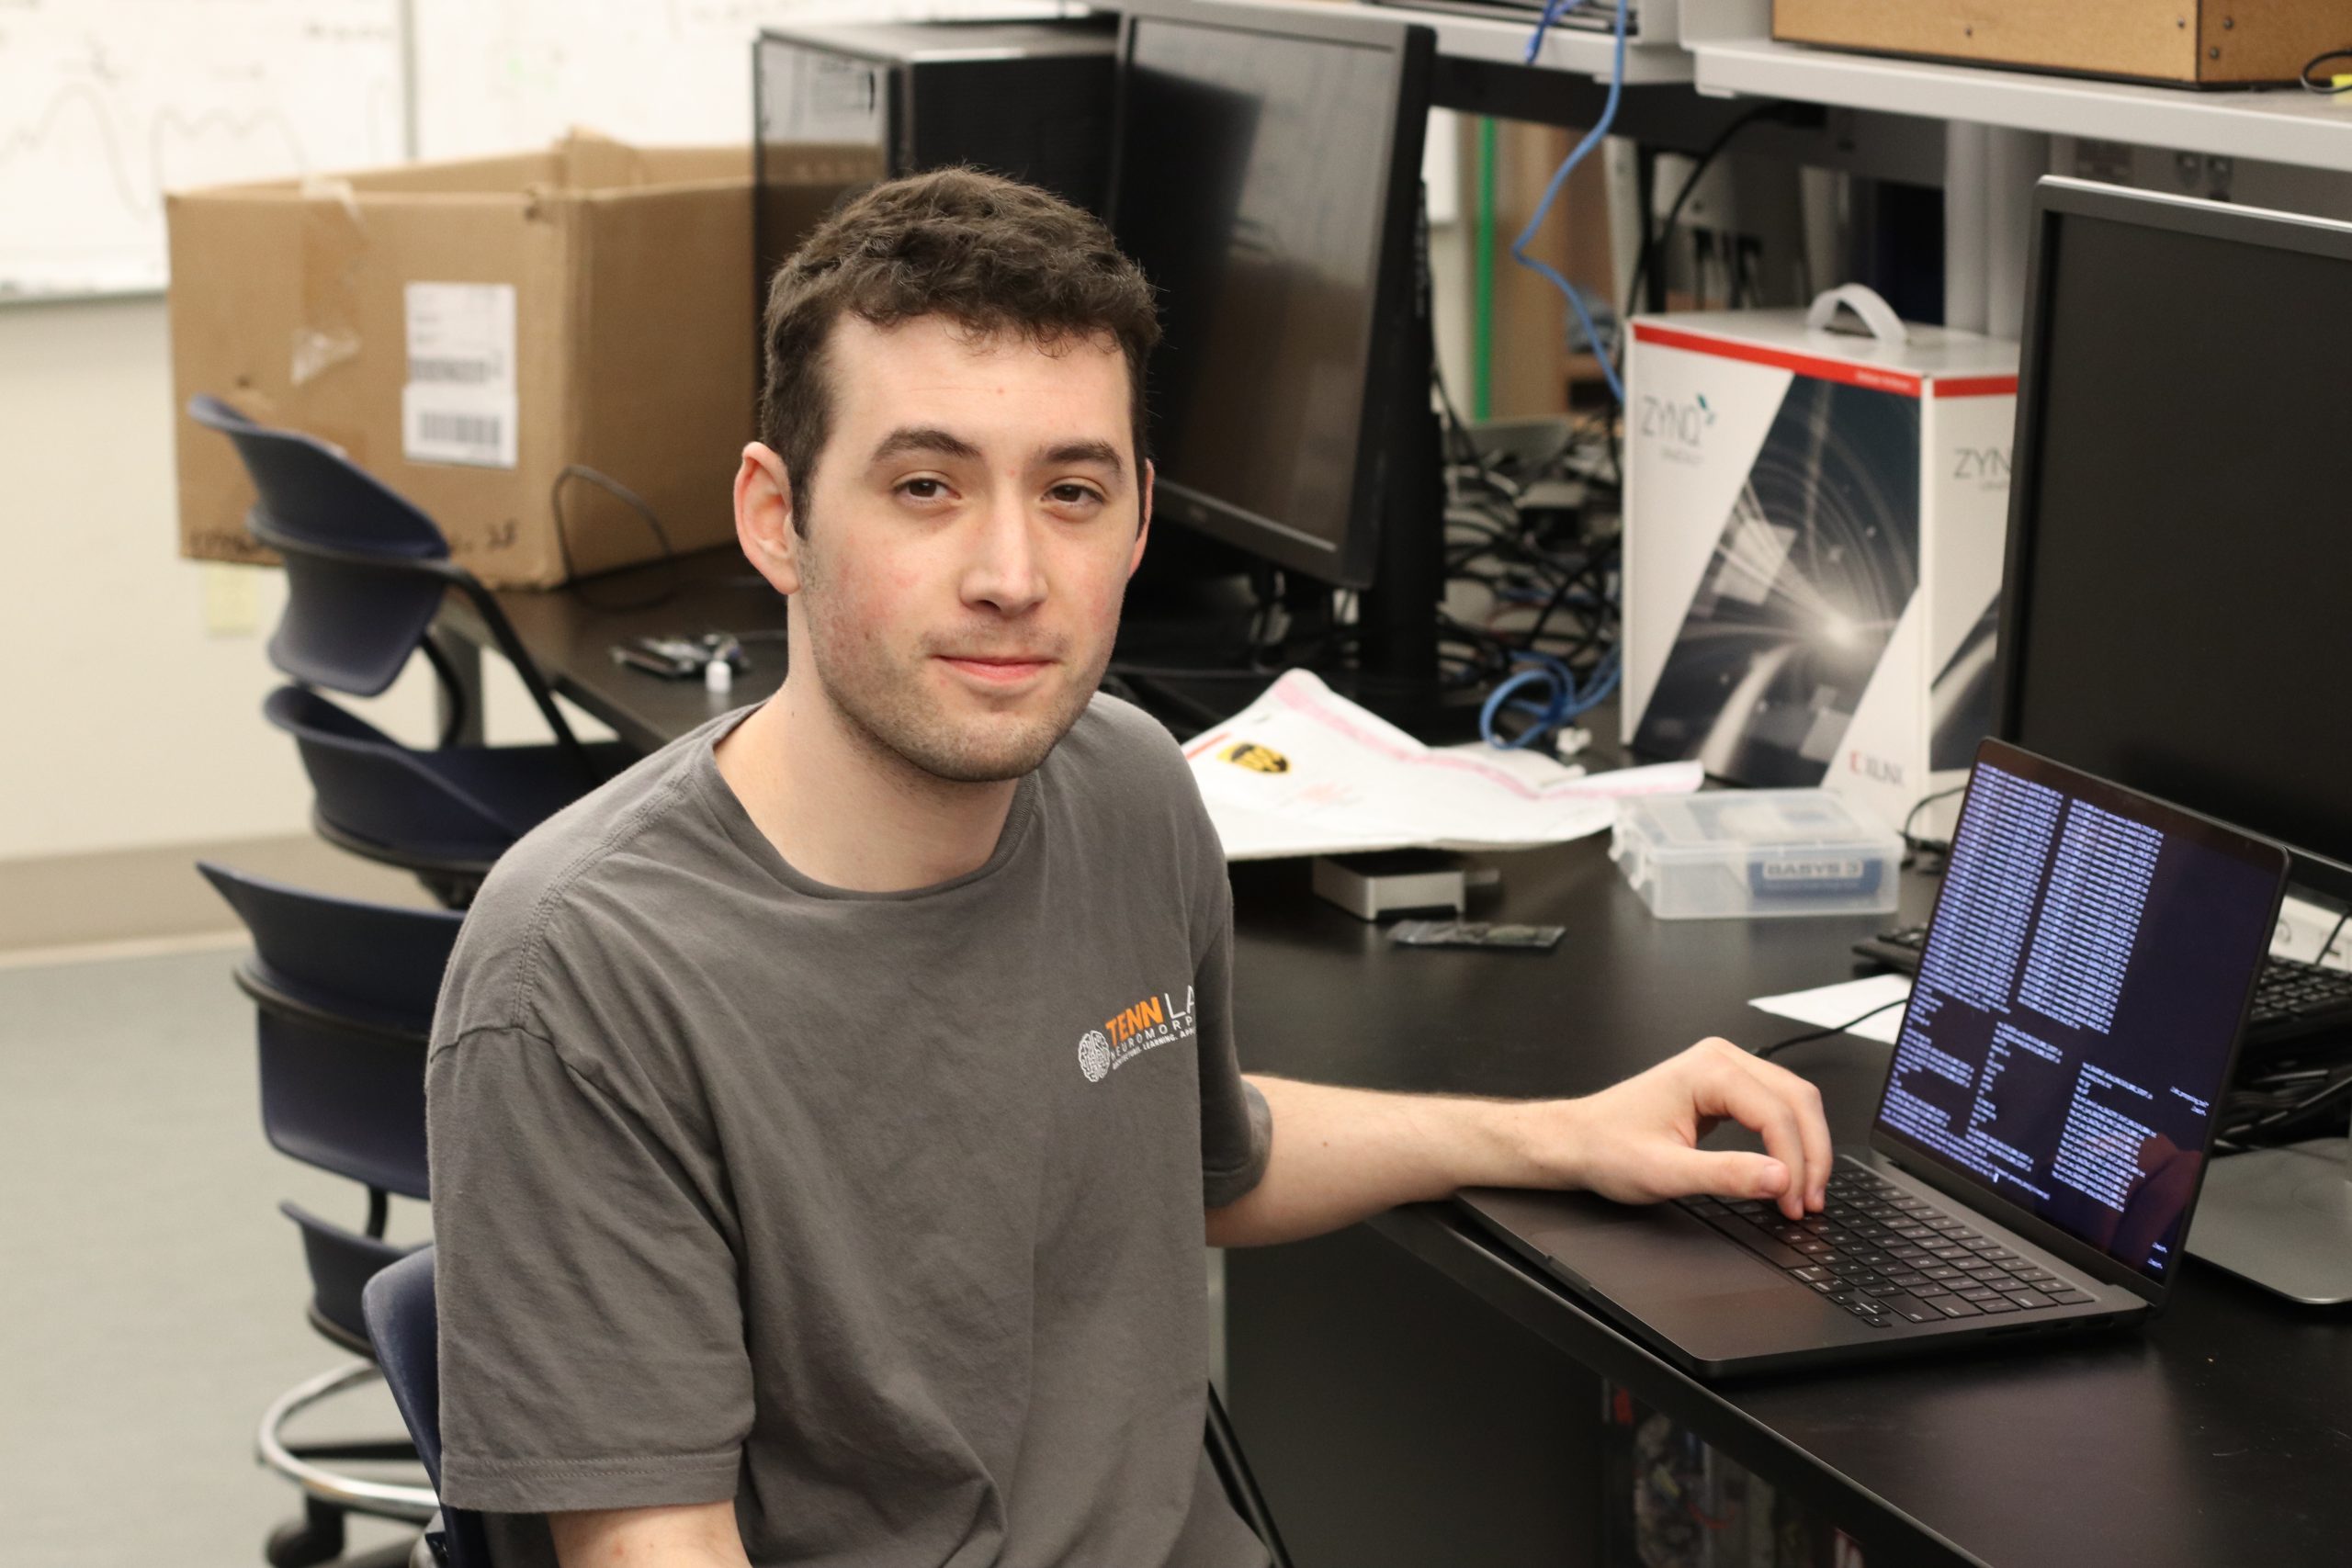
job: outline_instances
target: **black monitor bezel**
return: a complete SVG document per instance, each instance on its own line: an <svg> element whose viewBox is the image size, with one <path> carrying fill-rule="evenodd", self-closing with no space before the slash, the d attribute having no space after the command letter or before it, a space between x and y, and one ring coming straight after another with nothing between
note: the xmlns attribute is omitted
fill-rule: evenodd
<svg viewBox="0 0 2352 1568"><path fill-rule="evenodd" d="M1383 370L1393 359L1390 347L1408 326L1413 311L1421 164L1435 56L1435 31L1425 25L1348 14L1266 9L1222 3L1214 7L1148 0L1124 7L1117 51L1114 137L1105 208L1115 234L1125 190L1130 79L1137 23L1157 23L1382 49L1392 58L1397 113L1390 120L1383 212L1371 259L1374 298L1359 384L1362 389L1346 525L1337 545L1243 508L1181 478L1157 472L1155 514L1177 519L1240 549L1335 587L1371 589L1377 574L1388 440L1393 412Z"/></svg>
<svg viewBox="0 0 2352 1568"><path fill-rule="evenodd" d="M2244 996L2220 1084L2234 1082L2267 938L2276 922L2292 856L2287 847L2204 815L2092 774L1991 737L1981 742L1971 771L1987 764L2154 827L2269 871L2278 878L2262 931L2264 948L2248 966ZM1880 1118L1896 1070L1897 1052L1890 1052L1869 1134L1869 1145L1938 1190L1961 1199L2049 1252L2087 1271L2103 1282L2131 1290L2153 1304L2161 1304L2178 1279L2189 1227L2184 1224L2174 1265L2157 1280L2019 1204L2010 1201L1980 1178L1930 1148L1887 1128ZM2208 1123L2202 1158L2186 1213L2191 1219L2212 1158L2212 1144L2219 1129L2217 1113ZM1970 800L1964 798L1953 841L1967 820ZM1938 888L1937 911L1951 884L1948 878Z"/></svg>
<svg viewBox="0 0 2352 1568"><path fill-rule="evenodd" d="M2267 209L2244 208L2058 176L2040 179L2034 196L2009 495L2009 508L1997 641L1995 738L2015 743L2026 672L2025 613L2033 591L2031 568L2037 481L2043 462L2041 413L2048 369L2051 296L2065 219L2081 217L2352 262L2352 223ZM2352 901L2352 866L2289 841L2292 879L2299 887ZM2247 822L2241 827L2257 832L2266 825Z"/></svg>

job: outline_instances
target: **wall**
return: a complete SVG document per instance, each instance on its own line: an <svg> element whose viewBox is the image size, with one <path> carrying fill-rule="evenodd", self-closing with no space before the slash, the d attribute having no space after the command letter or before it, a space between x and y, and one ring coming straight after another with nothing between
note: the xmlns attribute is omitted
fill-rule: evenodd
<svg viewBox="0 0 2352 1568"><path fill-rule="evenodd" d="M177 558L168 332L164 300L153 298L0 307L0 947L179 931L225 918L186 869L195 852L243 845L247 860L333 886L397 896L406 881L361 869L309 839L309 789L289 740L263 721L259 704L277 681L263 651L284 592L276 570L193 564ZM422 744L433 735L432 679L421 660L381 699L352 705L391 733ZM518 682L493 660L486 672L492 739L529 739L536 732Z"/></svg>
<svg viewBox="0 0 2352 1568"><path fill-rule="evenodd" d="M221 635L205 629L206 584L254 598L255 617L273 617L279 586L275 574L203 568L176 558L168 338L164 301L146 299L9 308L0 313L0 540L10 567L0 642L0 860L296 831L303 829L309 795L289 745L261 720L258 704L274 682L256 634Z"/></svg>

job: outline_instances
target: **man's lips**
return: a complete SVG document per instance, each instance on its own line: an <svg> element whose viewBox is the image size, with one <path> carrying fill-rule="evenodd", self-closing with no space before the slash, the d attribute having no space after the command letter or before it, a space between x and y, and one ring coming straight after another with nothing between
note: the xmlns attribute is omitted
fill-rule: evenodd
<svg viewBox="0 0 2352 1568"><path fill-rule="evenodd" d="M1021 654L954 655L944 654L935 657L955 670L977 681L997 684L1014 684L1038 674L1052 666L1056 660L1040 655Z"/></svg>

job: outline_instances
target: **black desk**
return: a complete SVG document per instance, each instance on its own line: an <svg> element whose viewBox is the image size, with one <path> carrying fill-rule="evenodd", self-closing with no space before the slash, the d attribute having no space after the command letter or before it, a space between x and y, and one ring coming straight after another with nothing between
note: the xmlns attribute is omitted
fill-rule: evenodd
<svg viewBox="0 0 2352 1568"><path fill-rule="evenodd" d="M713 716L771 694L781 682L786 661L783 643L774 638L785 626L784 602L731 545L612 573L560 592L502 592L499 604L556 692L604 723L627 743L647 752ZM697 635L710 630L753 635L745 649L750 664L726 696L707 693L698 680L668 681L612 662L611 645L635 636ZM460 640L485 647L487 631L459 599L450 599L441 623Z"/></svg>
<svg viewBox="0 0 2352 1568"><path fill-rule="evenodd" d="M2337 1316L2291 1308L2192 1260L2169 1314L2148 1331L2024 1354L1992 1353L1709 1388L1667 1366L1480 1240L1437 1204L1312 1243L1227 1256L1228 1353L1233 1413L1297 1560L1308 1568L1462 1563L1495 1568L1594 1562L1600 1377L1676 1418L1774 1485L1815 1506L1863 1545L1871 1568L1910 1562L2015 1565L2335 1563L2352 1553L2352 1345ZM1758 1043L1802 1027L1747 1010L1743 998L1843 978L1845 944L1882 924L1874 919L1665 924L1649 917L1593 840L1505 857L1498 913L1568 926L1561 949L1544 956L1392 949L1379 932L1310 897L1298 863L1237 867L1237 1014L1246 1066L1372 1088L1523 1096L1594 1090L1710 1032ZM570 591L501 599L559 691L646 746L773 688L780 656L723 699L612 665L605 649L629 631L745 630L781 624L773 594L741 586L741 563L717 551L684 563L682 591L667 605L616 615ZM1821 1085L1839 1139L1860 1142L1884 1069L1885 1047L1842 1037L1795 1048L1781 1059ZM674 565L599 580L589 597L624 602ZM1925 916L1933 886L1908 881L1905 915Z"/></svg>

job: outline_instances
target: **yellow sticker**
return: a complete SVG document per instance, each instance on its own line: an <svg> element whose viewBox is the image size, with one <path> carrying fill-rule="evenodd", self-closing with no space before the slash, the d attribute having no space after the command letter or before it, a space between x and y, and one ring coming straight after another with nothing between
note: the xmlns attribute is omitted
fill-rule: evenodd
<svg viewBox="0 0 2352 1568"><path fill-rule="evenodd" d="M1252 742L1237 742L1219 753L1220 760L1249 770L1267 773L1283 773L1289 772L1291 764L1286 757L1270 748Z"/></svg>

